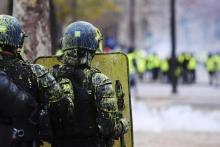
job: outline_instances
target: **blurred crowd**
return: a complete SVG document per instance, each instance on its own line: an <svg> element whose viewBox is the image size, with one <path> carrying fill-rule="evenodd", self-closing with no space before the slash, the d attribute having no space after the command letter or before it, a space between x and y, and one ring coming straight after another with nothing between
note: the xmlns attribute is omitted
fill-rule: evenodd
<svg viewBox="0 0 220 147"><path fill-rule="evenodd" d="M161 58L155 53L147 53L147 54L142 50L135 50L132 48L130 48L127 53L129 61L129 66L131 78L131 85L134 83L135 79L135 75L138 75L138 79L141 81L155 82L170 83L172 78L171 75L171 58ZM174 72L176 77L179 84L192 84L196 82L196 72L198 64L198 62L194 55L186 52L182 52L181 54L176 57L176 68ZM205 68L209 75L209 83L210 85L219 86L220 82L220 52L215 52L217 53L209 53L207 58L204 62L203 64Z"/></svg>
<svg viewBox="0 0 220 147"><path fill-rule="evenodd" d="M129 66L130 82L131 92L131 96L138 99L139 95L138 93L137 82L160 83L171 83L173 78L172 75L177 79L177 84L194 84L200 79L207 78L202 76L209 75L209 84L216 87L220 86L220 51L211 52L206 54L202 60L196 60L199 59L195 57L195 54L187 52L183 52L177 55L175 59L175 65L174 76L171 72L172 59L169 56L165 57L158 54L158 52L149 51L132 47L129 48L118 45L117 40L113 37L109 37L105 43L103 50L105 53L116 52L121 52L121 51L126 53L128 57ZM202 71L204 73L198 73ZM204 72L204 68L205 70L207 73ZM199 78L198 77L199 74Z"/></svg>
<svg viewBox="0 0 220 147"><path fill-rule="evenodd" d="M138 78L142 81L149 81L167 83L171 82L171 58L161 58L155 53L150 53L146 54L143 50L135 50L132 48L130 48L127 53L129 61L129 65L130 73L131 77L134 77L131 75L138 75ZM187 84L191 84L196 82L196 73L197 61L193 54L189 54L185 52L176 57L176 64L175 75L177 78L179 83Z"/></svg>
<svg viewBox="0 0 220 147"><path fill-rule="evenodd" d="M162 58L154 52L147 52L141 49L136 49L132 47L127 49L123 49L127 54L129 62L129 70L130 74L131 86L135 85L137 80L143 82L153 82L170 83L172 78L171 75L171 57ZM196 72L197 70L198 62L194 54L186 52L182 52L181 54L177 55L176 59L176 64L175 75L179 84L191 84L196 83L197 76ZM206 70L209 75L209 84L216 86L220 85L220 52L208 53L206 60L202 63ZM111 44L115 44L113 40L111 40L108 46L104 48L104 52L112 52L121 51L122 49L117 46Z"/></svg>

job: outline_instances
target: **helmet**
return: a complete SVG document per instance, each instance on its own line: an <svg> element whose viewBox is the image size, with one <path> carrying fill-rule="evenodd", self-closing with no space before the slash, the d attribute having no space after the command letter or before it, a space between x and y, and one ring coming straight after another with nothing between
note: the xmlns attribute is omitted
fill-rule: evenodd
<svg viewBox="0 0 220 147"><path fill-rule="evenodd" d="M99 49L100 42L102 41L101 33L100 32L96 27L89 23L84 21L78 21L68 25L68 26L65 31L64 34L62 41L62 49L64 50L76 48L84 50L86 50L94 52Z"/></svg>
<svg viewBox="0 0 220 147"><path fill-rule="evenodd" d="M77 65L84 64L90 64L91 61L96 51L98 51L102 50L102 36L98 28L87 22L83 21L77 21L68 25L64 33L64 35L61 41L62 45L62 49L64 52L63 56L66 58L65 62L73 62L69 64Z"/></svg>
<svg viewBox="0 0 220 147"><path fill-rule="evenodd" d="M16 18L8 15L0 15L0 47L9 47L14 49L21 48L23 45L23 43L25 35L21 28L21 26Z"/></svg>

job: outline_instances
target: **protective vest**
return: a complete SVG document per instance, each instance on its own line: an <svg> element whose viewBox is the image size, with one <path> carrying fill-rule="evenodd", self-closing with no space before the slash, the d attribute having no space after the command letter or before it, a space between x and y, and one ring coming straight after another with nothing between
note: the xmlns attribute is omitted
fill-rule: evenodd
<svg viewBox="0 0 220 147"><path fill-rule="evenodd" d="M218 71L220 71L220 56L219 54L217 59L218 65Z"/></svg>
<svg viewBox="0 0 220 147"><path fill-rule="evenodd" d="M179 63L183 63L185 59L184 55L182 54L178 56L178 61Z"/></svg>
<svg viewBox="0 0 220 147"><path fill-rule="evenodd" d="M187 66L188 69L191 70L195 70L196 68L196 59L193 57L191 57Z"/></svg>
<svg viewBox="0 0 220 147"><path fill-rule="evenodd" d="M220 71L220 56L219 55L215 55L212 57L215 64L215 69L216 71Z"/></svg>
<svg viewBox="0 0 220 147"><path fill-rule="evenodd" d="M87 77L85 76L83 68L75 68L68 66L63 66L61 67L57 67L60 69L55 69L53 70L58 72L55 74L54 72L54 74L58 80L62 78L69 78L72 83L74 95L74 101L73 99L74 107L74 115L72 115L70 119L70 117L65 118L59 122L55 121L57 120L52 120L52 124L54 132L54 136L56 140L78 141L82 140L86 138L92 138L97 137L98 130L96 122L96 107L94 97L94 91L92 83L92 76L99 71L93 69L89 70L90 72Z"/></svg>
<svg viewBox="0 0 220 147"><path fill-rule="evenodd" d="M137 57L137 64L138 70L140 73L144 73L146 69L146 62L145 58L143 54L143 51L140 50L136 53Z"/></svg>
<svg viewBox="0 0 220 147"><path fill-rule="evenodd" d="M147 56L146 62L147 70L152 70L154 67L154 55L151 54Z"/></svg>
<svg viewBox="0 0 220 147"><path fill-rule="evenodd" d="M153 60L154 64L154 68L159 68L160 66L160 61L159 57L155 56L154 56Z"/></svg>
<svg viewBox="0 0 220 147"><path fill-rule="evenodd" d="M128 56L129 68L129 73L131 74L135 73L135 67L134 63L135 57L135 53L128 53L127 56Z"/></svg>
<svg viewBox="0 0 220 147"><path fill-rule="evenodd" d="M215 69L215 65L214 61L212 57L211 57L207 59L206 63L206 67L208 71L209 72L213 72Z"/></svg>
<svg viewBox="0 0 220 147"><path fill-rule="evenodd" d="M1 105L0 120L0 135L1 137L1 133L5 133L9 135L16 132L16 128L18 130L23 130L24 134L22 137L16 137L17 140L30 140L35 139L38 135L38 130L36 124L30 121L34 110L36 109L32 106L36 102L33 98L30 102L29 100L31 99L25 99L21 100L19 99L13 100L16 98L11 96L7 94L5 96L1 95L0 100ZM20 89L24 91L32 96L38 96L37 85L37 84L32 75L30 65L26 63L22 60L18 59L17 58L13 59L10 57L3 57L4 60L0 60L0 70L6 73L10 80L12 82ZM11 131L14 130L14 132Z"/></svg>
<svg viewBox="0 0 220 147"><path fill-rule="evenodd" d="M161 63L160 68L162 72L167 72L169 69L169 65L167 60L165 60L161 61Z"/></svg>

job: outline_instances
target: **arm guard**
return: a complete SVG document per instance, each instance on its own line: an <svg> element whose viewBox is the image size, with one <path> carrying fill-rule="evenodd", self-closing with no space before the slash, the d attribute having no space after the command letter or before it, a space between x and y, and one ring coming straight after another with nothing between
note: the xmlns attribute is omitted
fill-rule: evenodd
<svg viewBox="0 0 220 147"><path fill-rule="evenodd" d="M32 70L34 74L37 79L38 85L43 96L40 101L43 103L45 111L46 114L42 114L42 121L43 123L42 128L46 127L44 126L43 126L45 123L44 122L48 123L48 117L47 112L49 112L50 116L49 114L50 120L51 120L56 123L59 123L60 119L72 116L73 112L73 103L71 99L68 95L65 95L65 91L63 91L61 85L58 83L57 82L51 73L42 66L37 64L33 64L32 66ZM48 132L42 133L43 135L41 136L47 136L43 138L49 139L48 138ZM49 102L49 108L47 111L47 105ZM62 82L65 83L65 82L66 81Z"/></svg>
<svg viewBox="0 0 220 147"><path fill-rule="evenodd" d="M73 103L70 97L64 93L66 91L63 91L59 83L57 83L55 79L51 73L42 66L37 64L32 64L32 70L36 77L38 82L39 87L43 93L43 100L41 100L42 103L47 104L47 98L49 102L50 113L51 111L53 114L53 116L58 115L59 115L59 117L72 113L73 109ZM46 101L45 99L46 97Z"/></svg>
<svg viewBox="0 0 220 147"><path fill-rule="evenodd" d="M44 98L48 98L49 104L52 103L60 101L64 96L63 92L60 87L60 86L56 81L54 77L42 66L37 64L32 64L31 69L32 67L32 71L34 74L36 76L39 87L43 92ZM43 99L42 102L47 103L47 100Z"/></svg>
<svg viewBox="0 0 220 147"><path fill-rule="evenodd" d="M1 97L0 102L0 110L1 114L7 117L21 117L28 118L37 107L37 103L35 100L31 95L24 91L20 89L11 81L9 79L5 72L0 71L0 93Z"/></svg>
<svg viewBox="0 0 220 147"><path fill-rule="evenodd" d="M116 96L115 98L115 93L113 89L112 83L108 77L103 74L97 72L93 79L93 83L95 83L95 88L96 96L95 98L97 106L97 121L99 130L102 135L106 137L118 138L120 135L124 133L124 125L121 121L120 118L120 114L118 110L117 101Z"/></svg>

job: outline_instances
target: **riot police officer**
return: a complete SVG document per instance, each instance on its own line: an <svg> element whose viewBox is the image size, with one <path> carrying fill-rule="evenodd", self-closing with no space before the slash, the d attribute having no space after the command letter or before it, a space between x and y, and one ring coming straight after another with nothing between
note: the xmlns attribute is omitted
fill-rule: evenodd
<svg viewBox="0 0 220 147"><path fill-rule="evenodd" d="M109 147L113 146L113 140L128 131L128 121L124 118L119 119L119 115L117 103L111 80L99 71L91 66L91 62L97 50L102 50L100 47L102 43L102 39L100 31L90 23L82 21L78 21L70 24L66 29L62 41L62 46L63 54L60 60L63 64L54 66L53 71L54 76L63 84L68 78L71 82L71 85L67 85L63 87L65 92L65 87L72 88L73 92L68 94L73 96L74 110L74 114L71 118L63 119L58 122L56 118L52 119L54 138L54 147L71 147L75 146L86 147Z"/></svg>
<svg viewBox="0 0 220 147"><path fill-rule="evenodd" d="M45 124L40 124L42 116L45 120L46 116L42 114L47 114L46 108L49 104L51 111L55 111L64 114L68 113L71 105L71 99L66 98L59 84L55 80L53 76L41 66L36 64L30 64L24 61L21 57L19 53L19 48L22 48L25 35L21 28L19 23L16 18L6 15L0 15L0 96L0 147L40 147L40 134L46 135L46 133L41 131L40 127Z"/></svg>

